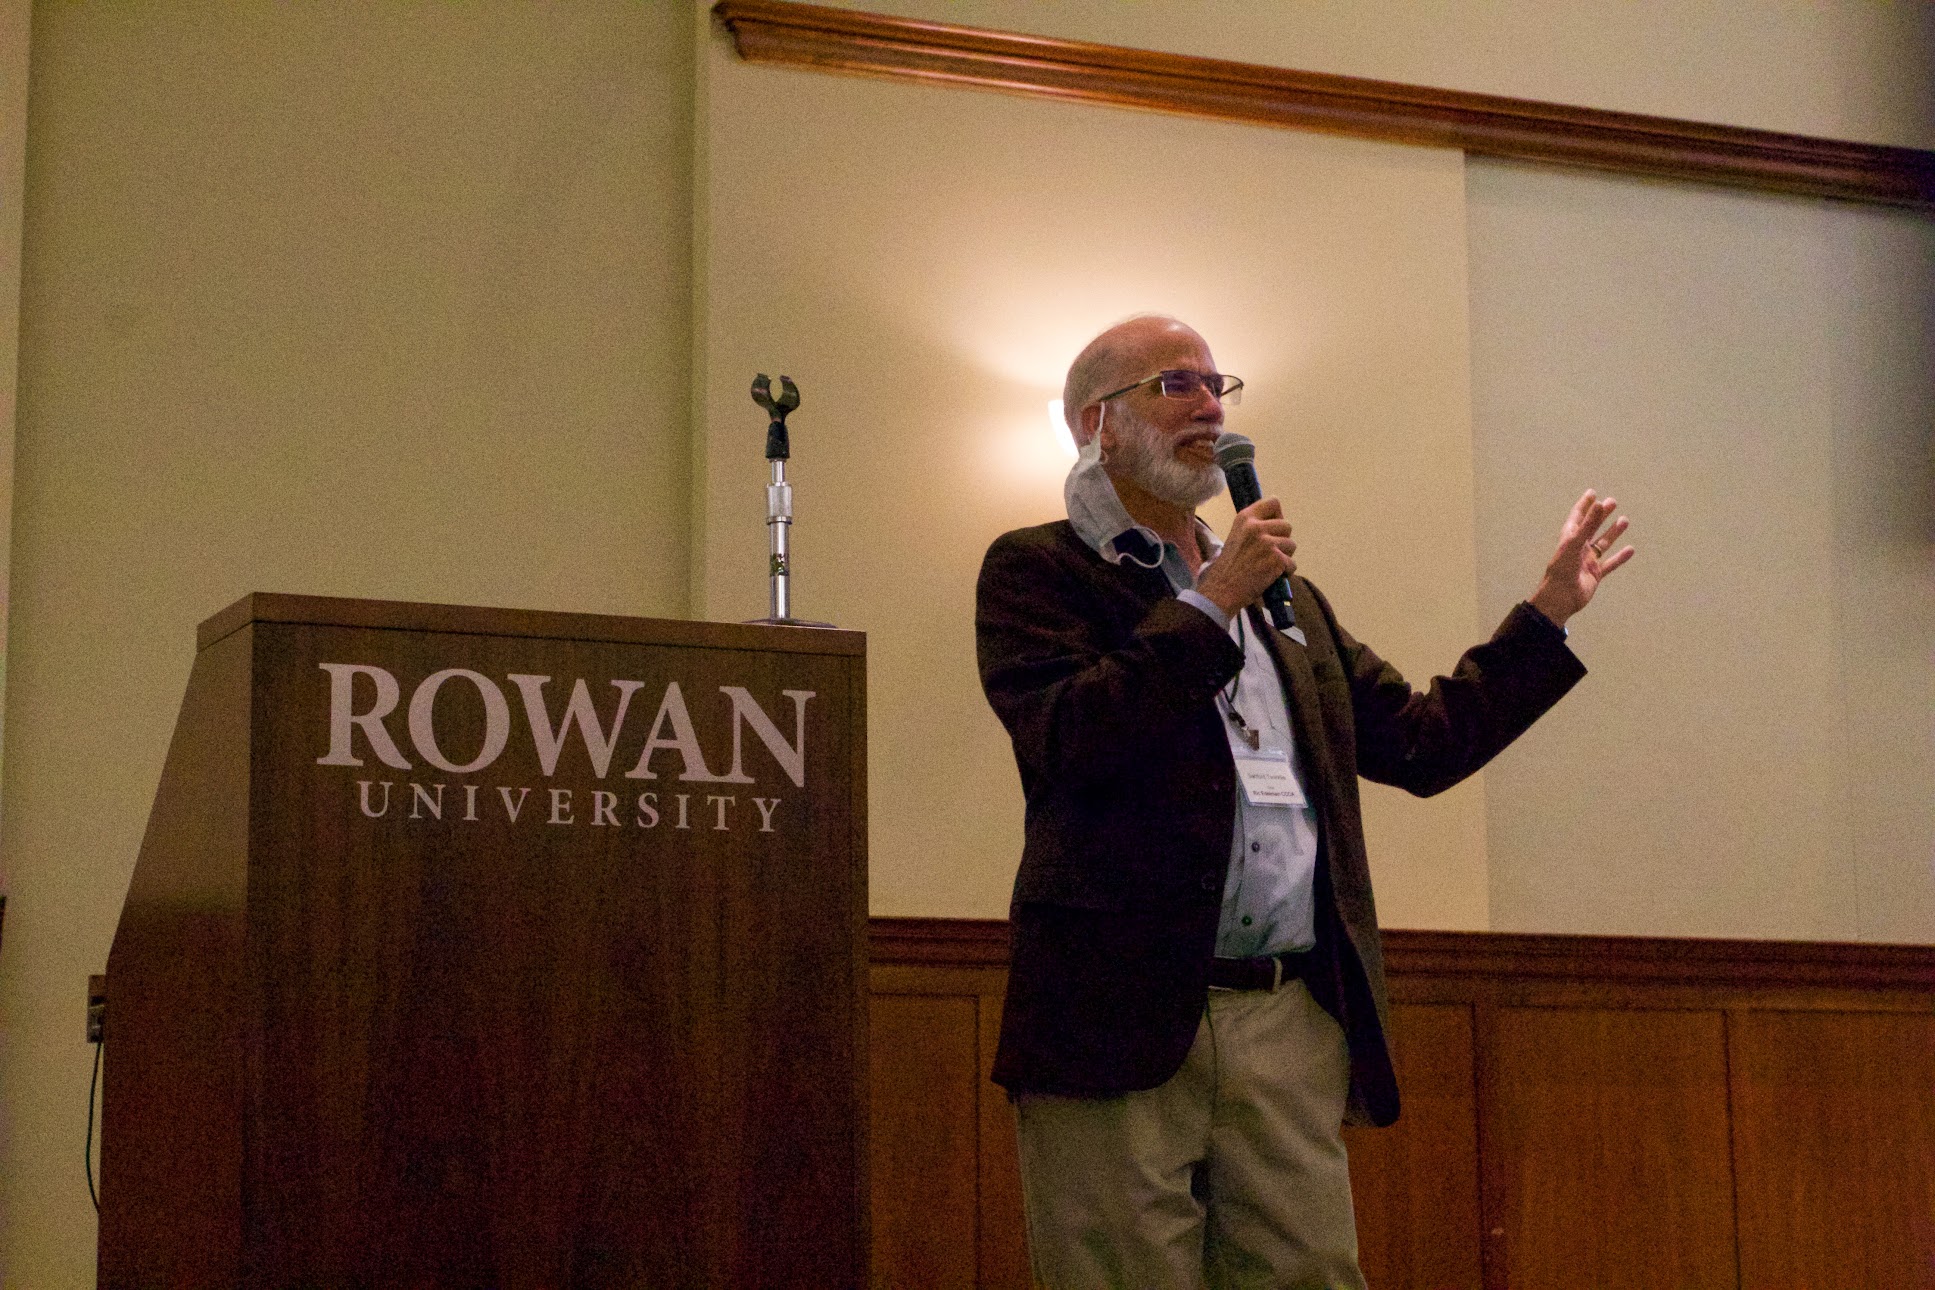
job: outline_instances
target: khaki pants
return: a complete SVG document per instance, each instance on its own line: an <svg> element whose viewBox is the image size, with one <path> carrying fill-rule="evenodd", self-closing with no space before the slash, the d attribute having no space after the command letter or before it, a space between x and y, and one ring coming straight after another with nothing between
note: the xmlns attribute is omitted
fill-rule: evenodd
<svg viewBox="0 0 1935 1290"><path fill-rule="evenodd" d="M1192 1047L1179 1073L1159 1088L1101 1099L1023 1093L1016 1100L1024 1200L1035 1279L1048 1290L1233 1290L1237 1287L1363 1290L1346 1160L1340 1132L1347 1091L1348 1061L1343 1033L1298 980L1273 991L1212 991Z"/></svg>

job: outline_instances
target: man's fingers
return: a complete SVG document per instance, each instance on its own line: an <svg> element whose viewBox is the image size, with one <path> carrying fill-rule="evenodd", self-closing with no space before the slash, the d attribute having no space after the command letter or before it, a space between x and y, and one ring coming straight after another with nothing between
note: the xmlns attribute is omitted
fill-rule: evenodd
<svg viewBox="0 0 1935 1290"><path fill-rule="evenodd" d="M1593 514L1597 499L1595 491L1590 489L1581 495L1568 514L1561 530L1560 550L1577 550L1589 539L1598 526L1597 519Z"/></svg>
<svg viewBox="0 0 1935 1290"><path fill-rule="evenodd" d="M1280 507L1277 514L1271 515L1259 515L1250 510L1240 512L1228 535L1228 544L1233 544L1252 536L1260 536L1274 541L1289 540L1292 530L1290 523L1280 515Z"/></svg>
<svg viewBox="0 0 1935 1290"><path fill-rule="evenodd" d="M1602 580L1612 572L1623 565L1635 555L1635 548L1629 545L1623 548L1616 554L1600 561L1598 577Z"/></svg>
<svg viewBox="0 0 1935 1290"><path fill-rule="evenodd" d="M1592 539L1589 544L1594 556L1602 560L1618 539L1629 528L1629 520L1622 516L1603 532Z"/></svg>
<svg viewBox="0 0 1935 1290"><path fill-rule="evenodd" d="M1600 499L1594 490L1588 489L1574 505L1562 529L1560 544L1561 553L1577 553L1589 544L1596 556L1601 556L1627 527L1627 520L1621 516L1605 534L1599 532L1618 507L1617 499L1610 497Z"/></svg>
<svg viewBox="0 0 1935 1290"><path fill-rule="evenodd" d="M1278 563L1287 563L1291 561L1297 548L1294 540L1287 535L1262 534L1259 541L1248 544L1244 550L1266 551ZM1226 545L1225 552L1229 552L1230 548Z"/></svg>
<svg viewBox="0 0 1935 1290"><path fill-rule="evenodd" d="M1295 571L1294 554L1296 547L1291 525L1283 516L1280 500L1269 496L1239 511L1229 530L1220 556L1210 567L1224 569L1215 581L1254 596L1278 577Z"/></svg>

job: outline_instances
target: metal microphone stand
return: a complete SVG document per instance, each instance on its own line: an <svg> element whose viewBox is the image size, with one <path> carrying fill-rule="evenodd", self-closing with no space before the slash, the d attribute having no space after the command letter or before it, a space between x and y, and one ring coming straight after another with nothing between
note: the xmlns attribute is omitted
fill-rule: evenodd
<svg viewBox="0 0 1935 1290"><path fill-rule="evenodd" d="M769 416L765 457L769 463L770 481L767 487L767 523L770 540L769 577L769 617L749 621L755 624L827 628L833 624L793 618L791 614L789 533L792 522L792 491L785 475L790 455L790 439L786 421L787 415L801 404L798 389L789 376L781 375L781 392L777 399L772 395L770 377L760 372L751 384L751 397Z"/></svg>

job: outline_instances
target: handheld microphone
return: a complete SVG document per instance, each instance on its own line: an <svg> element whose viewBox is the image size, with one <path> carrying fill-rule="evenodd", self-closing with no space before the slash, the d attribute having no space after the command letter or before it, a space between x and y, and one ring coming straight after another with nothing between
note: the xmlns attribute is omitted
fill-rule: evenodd
<svg viewBox="0 0 1935 1290"><path fill-rule="evenodd" d="M1262 499L1262 493L1254 465L1255 449L1252 441L1241 434L1225 431L1216 438L1214 449L1215 462L1223 474L1234 506L1240 511ZM1264 590L1263 598L1273 624L1281 631L1302 639L1294 618L1291 586L1286 575L1279 578Z"/></svg>

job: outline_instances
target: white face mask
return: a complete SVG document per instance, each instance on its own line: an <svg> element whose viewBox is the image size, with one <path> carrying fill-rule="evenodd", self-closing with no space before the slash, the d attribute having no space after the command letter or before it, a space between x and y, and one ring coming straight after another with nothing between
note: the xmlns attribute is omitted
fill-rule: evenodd
<svg viewBox="0 0 1935 1290"><path fill-rule="evenodd" d="M1064 485L1064 499L1070 521L1083 534L1114 534L1132 526L1133 522L1123 507L1103 466L1101 440L1099 430L1079 451L1077 460L1068 473Z"/></svg>
<svg viewBox="0 0 1935 1290"><path fill-rule="evenodd" d="M1122 504L1111 479L1104 467L1099 431L1079 450L1077 461L1067 475L1064 486L1064 498L1069 520L1085 541L1098 548L1104 559L1115 564L1125 560L1145 568L1159 568L1160 554L1148 560L1118 550L1111 540L1132 528L1142 533L1153 551L1160 552L1162 544L1156 534L1135 522Z"/></svg>

